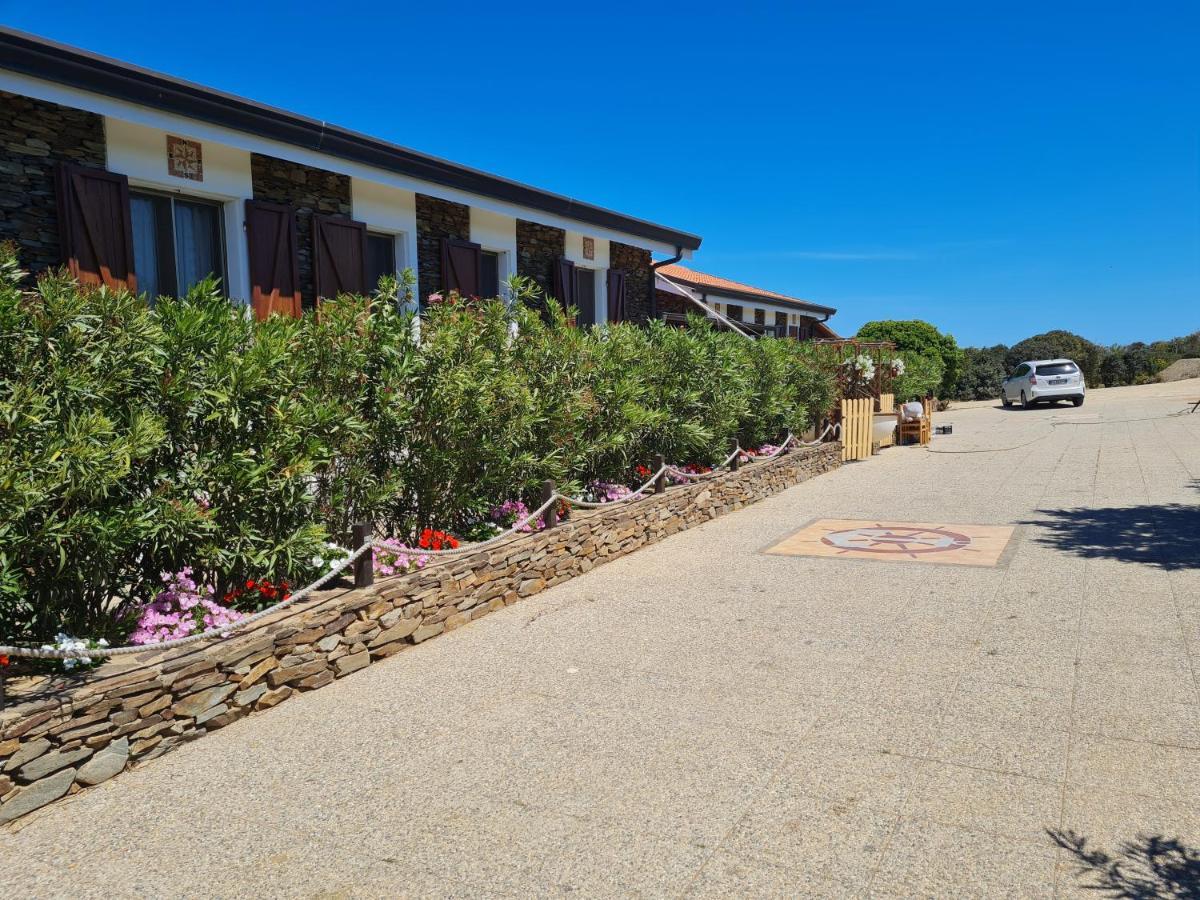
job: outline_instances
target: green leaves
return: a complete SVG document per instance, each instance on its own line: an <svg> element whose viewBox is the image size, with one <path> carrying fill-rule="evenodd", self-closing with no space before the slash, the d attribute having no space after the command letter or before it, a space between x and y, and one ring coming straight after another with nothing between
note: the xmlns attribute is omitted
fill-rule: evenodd
<svg viewBox="0 0 1200 900"><path fill-rule="evenodd" d="M162 298L151 309L137 296L79 287L61 273L42 278L35 293L22 293L16 263L0 252L0 638L43 640L62 628L78 635L118 637L123 611L154 596L162 572L188 565L223 589L248 577L303 583L313 577L325 540L347 541L352 522L374 520L379 530L410 539L425 526L464 533L507 498L535 502L544 478L571 492L590 480L631 481L633 468L660 453L675 463L716 462L738 439L747 447L777 440L828 407L832 388L801 344L791 341L750 341L694 320L685 331L658 323L575 329L556 304L543 304L530 281L514 278L510 300L435 304L416 321L411 310L411 278L384 281L375 296L330 299L301 319L275 317L258 322L208 280L181 299Z"/></svg>

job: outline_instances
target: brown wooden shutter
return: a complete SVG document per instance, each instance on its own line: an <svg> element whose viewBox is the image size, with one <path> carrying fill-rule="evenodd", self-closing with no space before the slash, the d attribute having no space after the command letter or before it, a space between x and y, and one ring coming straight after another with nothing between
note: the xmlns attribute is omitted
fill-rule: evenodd
<svg viewBox="0 0 1200 900"><path fill-rule="evenodd" d="M333 298L340 294L366 295L367 291L366 256L366 227L364 223L342 218L320 215L313 215L313 228L315 287L318 298Z"/></svg>
<svg viewBox="0 0 1200 900"><path fill-rule="evenodd" d="M63 261L81 284L105 285L112 289L125 288L136 293L137 285L133 255L133 246L128 181L124 175L62 163L56 171L56 182L60 237Z"/></svg>
<svg viewBox="0 0 1200 900"><path fill-rule="evenodd" d="M626 271L619 269L609 269L607 279L607 318L609 322L618 322L626 319Z"/></svg>
<svg viewBox="0 0 1200 900"><path fill-rule="evenodd" d="M274 313L296 317L301 316L301 297L297 259L297 236L294 210L290 206L248 199L245 203L249 264L251 283L251 303L256 317L263 320Z"/></svg>
<svg viewBox="0 0 1200 900"><path fill-rule="evenodd" d="M576 299L575 294L576 275L574 262L561 257L556 263L554 271L554 296L560 303L564 310L574 304Z"/></svg>
<svg viewBox="0 0 1200 900"><path fill-rule="evenodd" d="M479 244L461 240L444 238L442 242L442 276L443 288L447 291L456 291L463 297L476 297L480 295L482 280L482 248Z"/></svg>

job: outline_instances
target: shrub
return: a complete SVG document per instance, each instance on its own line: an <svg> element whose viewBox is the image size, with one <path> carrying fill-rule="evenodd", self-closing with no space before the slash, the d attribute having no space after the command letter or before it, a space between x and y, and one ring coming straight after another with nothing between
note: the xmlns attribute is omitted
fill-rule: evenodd
<svg viewBox="0 0 1200 900"><path fill-rule="evenodd" d="M902 383L904 390L896 390L897 396L917 390L937 371L938 377L932 387L920 394L933 393L948 397L953 394L958 378L963 355L952 335L941 333L935 326L920 320L867 322L858 330L857 339L867 341L892 341L908 367L919 358L916 366L924 373L919 380L915 375Z"/></svg>
<svg viewBox="0 0 1200 900"><path fill-rule="evenodd" d="M829 407L834 388L805 345L785 340L750 341L693 319L685 331L662 323L574 328L557 304L544 304L531 282L515 277L508 287L514 302L449 299L431 305L418 321L410 311L411 278L384 280L375 295L324 300L316 314L258 321L207 281L180 299L163 298L152 307L129 293L81 288L62 273L49 274L28 294L20 290L21 275L9 251L0 257L0 573L0 636L18 640L45 639L60 631L119 639L162 592L160 572L183 573L209 597L235 596L243 611L267 605L290 584L303 584L342 557L352 522L366 520L395 539L388 569L401 572L421 559L421 538L446 546L452 537L495 532L487 520L506 502L534 507L544 478L575 494L591 483L625 485L656 454L699 470L726 457L735 439L752 448L802 430Z"/></svg>

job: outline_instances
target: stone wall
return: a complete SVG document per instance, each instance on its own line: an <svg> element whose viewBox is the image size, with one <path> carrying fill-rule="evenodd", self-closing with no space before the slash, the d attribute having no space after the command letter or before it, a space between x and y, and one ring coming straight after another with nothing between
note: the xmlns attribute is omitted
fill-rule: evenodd
<svg viewBox="0 0 1200 900"><path fill-rule="evenodd" d="M470 208L466 205L436 198L418 193L416 199L417 250L418 262L418 299L423 305L430 293L439 292L443 288L441 268L441 242L443 238L463 240L470 240Z"/></svg>
<svg viewBox="0 0 1200 900"><path fill-rule="evenodd" d="M261 154L251 153L252 188L254 199L290 205L296 208L298 269L303 307L311 308L315 307L315 282L313 268L312 218L313 214L352 216L351 177Z"/></svg>
<svg viewBox="0 0 1200 900"><path fill-rule="evenodd" d="M103 117L92 113L0 91L0 241L15 241L20 247L19 258L23 268L35 273L63 263L59 240L54 164L62 161L103 169L107 163Z"/></svg>
<svg viewBox="0 0 1200 900"><path fill-rule="evenodd" d="M565 255L565 233L563 229L518 219L516 227L517 274L533 279L540 287L544 297L552 294L554 290L553 272L556 262Z"/></svg>
<svg viewBox="0 0 1200 900"><path fill-rule="evenodd" d="M656 316L651 295L651 253L647 250L613 241L610 244L610 268L626 270L626 316L629 321L644 322Z"/></svg>
<svg viewBox="0 0 1200 900"><path fill-rule="evenodd" d="M0 711L0 823L9 821L85 787L105 781L132 764L152 759L185 742L344 676L682 530L737 509L841 465L841 443L831 443L798 451L702 482L674 488L639 501L572 516L552 531L513 537L487 549L455 557L414 574L385 580L364 591L331 591L223 641L126 657L105 665L82 684L65 687Z"/></svg>

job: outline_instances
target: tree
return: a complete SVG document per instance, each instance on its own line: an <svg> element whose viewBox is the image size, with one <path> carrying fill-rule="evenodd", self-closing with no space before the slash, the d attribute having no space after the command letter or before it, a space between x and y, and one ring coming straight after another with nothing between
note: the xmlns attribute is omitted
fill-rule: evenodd
<svg viewBox="0 0 1200 900"><path fill-rule="evenodd" d="M891 341L902 354L916 354L922 357L929 363L940 367L941 373L936 389L943 398L952 396L959 377L962 361L962 352L952 335L942 333L932 324L919 320L883 320L865 323L858 331L857 339L865 341Z"/></svg>
<svg viewBox="0 0 1200 900"><path fill-rule="evenodd" d="M986 348L965 348L963 364L953 395L954 399L967 400L977 400L994 398L999 395L1001 383L1008 374L1005 363L1005 358L1008 348L1001 344Z"/></svg>
<svg viewBox="0 0 1200 900"><path fill-rule="evenodd" d="M1063 358L1071 359L1079 365L1088 383L1096 385L1104 383L1099 366L1105 353L1104 349L1079 335L1063 330L1055 330L1027 338L1010 348L1006 357L1006 364L1010 372L1024 361Z"/></svg>

